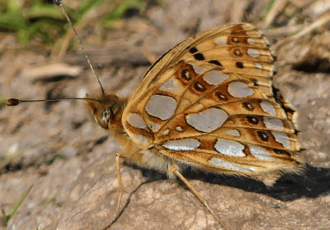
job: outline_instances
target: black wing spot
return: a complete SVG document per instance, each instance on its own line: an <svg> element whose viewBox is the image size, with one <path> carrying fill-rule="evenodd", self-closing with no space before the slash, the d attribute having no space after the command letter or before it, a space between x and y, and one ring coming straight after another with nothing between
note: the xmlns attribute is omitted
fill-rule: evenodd
<svg viewBox="0 0 330 230"><path fill-rule="evenodd" d="M254 125L257 125L259 123L259 119L256 117L252 116L248 116L246 117L248 121L248 122Z"/></svg>
<svg viewBox="0 0 330 230"><path fill-rule="evenodd" d="M195 47L193 47L188 51L193 54L199 51L198 50L196 47Z"/></svg>
<svg viewBox="0 0 330 230"><path fill-rule="evenodd" d="M288 151L276 149L273 149L274 153L278 154L279 155L285 155L292 156Z"/></svg>
<svg viewBox="0 0 330 230"><path fill-rule="evenodd" d="M236 62L236 67L237 67L241 69L245 67L244 66L242 62Z"/></svg>
<svg viewBox="0 0 330 230"><path fill-rule="evenodd" d="M203 54L199 53L195 54L194 53L194 57L195 59L200 61L205 60L205 58Z"/></svg>
<svg viewBox="0 0 330 230"><path fill-rule="evenodd" d="M187 81L189 81L193 78L192 77L188 69L182 69L181 72L181 77Z"/></svg>
<svg viewBox="0 0 330 230"><path fill-rule="evenodd" d="M247 102L243 102L242 104L244 108L250 111L253 111L255 109L253 105L251 103Z"/></svg>
<svg viewBox="0 0 330 230"><path fill-rule="evenodd" d="M194 89L199 92L205 92L206 90L206 89L200 82L196 82L194 85Z"/></svg>
<svg viewBox="0 0 330 230"><path fill-rule="evenodd" d="M254 86L259 86L259 83L257 79L251 78L250 80L253 82Z"/></svg>
<svg viewBox="0 0 330 230"><path fill-rule="evenodd" d="M229 100L226 95L225 95L219 91L216 91L215 94L215 96L219 99L223 101L228 101Z"/></svg>
<svg viewBox="0 0 330 230"><path fill-rule="evenodd" d="M258 131L257 133L259 137L262 141L269 141L269 137L267 133L262 131Z"/></svg>
<svg viewBox="0 0 330 230"><path fill-rule="evenodd" d="M222 66L222 65L219 61L215 60L211 60L210 62L209 60L209 63L214 64L218 66Z"/></svg>

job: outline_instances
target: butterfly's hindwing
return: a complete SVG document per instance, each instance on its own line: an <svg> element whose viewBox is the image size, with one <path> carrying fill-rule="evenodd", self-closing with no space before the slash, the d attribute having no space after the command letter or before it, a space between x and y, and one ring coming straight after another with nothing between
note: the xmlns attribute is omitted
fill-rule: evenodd
<svg viewBox="0 0 330 230"><path fill-rule="evenodd" d="M162 154L177 161L206 171L217 172L228 172L247 175L255 173L275 170L284 171L290 171L289 165L295 165L299 161L297 153L300 149L291 119L289 120L283 106L274 99L272 86L273 66L273 59L267 43L261 34L251 24L237 24L217 28L196 35L183 42L171 50L156 63L141 82L135 94L129 101L123 113L122 122L127 133L138 146L143 149L155 148Z"/></svg>

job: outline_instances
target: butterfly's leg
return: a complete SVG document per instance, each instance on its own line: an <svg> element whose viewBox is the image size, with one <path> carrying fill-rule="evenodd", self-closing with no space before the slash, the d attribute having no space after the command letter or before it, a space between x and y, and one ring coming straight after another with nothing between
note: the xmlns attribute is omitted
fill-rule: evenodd
<svg viewBox="0 0 330 230"><path fill-rule="evenodd" d="M169 171L173 173L178 177L182 180L181 181L185 183L185 184L191 191L202 203L210 212L220 223L225 229L227 229L226 224L225 226L216 214L215 214L214 210L210 207L205 199L200 196L200 195L195 189L188 181L175 167L171 165L169 168Z"/></svg>
<svg viewBox="0 0 330 230"><path fill-rule="evenodd" d="M122 158L126 158L126 159L130 158L130 155L128 154L116 153L116 162L117 174L119 190L120 194L117 202L116 213L115 217L116 216L119 214L121 201L123 193L125 192L123 188L121 176L120 166L120 162L119 159Z"/></svg>

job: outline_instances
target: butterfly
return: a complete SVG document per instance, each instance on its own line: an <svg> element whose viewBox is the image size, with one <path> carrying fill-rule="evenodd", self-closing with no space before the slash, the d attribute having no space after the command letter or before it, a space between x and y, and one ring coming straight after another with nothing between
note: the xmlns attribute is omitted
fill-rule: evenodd
<svg viewBox="0 0 330 230"><path fill-rule="evenodd" d="M281 94L272 84L275 59L270 50L266 38L251 24L243 23L222 26L197 34L180 43L161 57L148 71L131 97L127 98L120 98L112 94L102 92L97 98L87 94L85 100L96 122L114 136L123 147L123 153L116 153L117 170L120 192L117 208L118 212L123 191L120 172L119 159L123 158L127 161L142 167L160 171L172 179L178 178L182 180L214 216L215 212L183 176L182 172L189 167L201 171L219 174L243 176L261 181L269 187L284 173L300 173L304 168L298 136L299 132L295 121L297 114L289 103L284 100Z"/></svg>
<svg viewBox="0 0 330 230"><path fill-rule="evenodd" d="M96 121L101 127L110 131L123 146L124 153L118 153L116 158L121 158L145 168L154 169L164 173L173 179L179 177L190 187L189 183L181 174L187 167L211 173L243 176L259 180L270 186L284 173L299 173L303 168L303 162L300 156L301 148L297 139L296 112L272 85L274 66L274 58L269 48L269 44L260 32L251 24L232 24L215 28L198 34L189 38L176 46L161 57L148 71L138 86L134 95L126 99L122 99L112 94L101 94L96 101L86 101ZM198 197L197 191L191 188L194 194ZM208 205L201 197L203 204ZM92 98L89 94L85 98Z"/></svg>

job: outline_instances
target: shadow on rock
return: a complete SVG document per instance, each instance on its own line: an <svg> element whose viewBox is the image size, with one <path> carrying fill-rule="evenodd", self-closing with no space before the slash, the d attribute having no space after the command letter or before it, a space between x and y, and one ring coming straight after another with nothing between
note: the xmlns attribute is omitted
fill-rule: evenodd
<svg viewBox="0 0 330 230"><path fill-rule="evenodd" d="M316 168L306 164L306 169L299 175L286 174L279 178L272 187L267 187L261 182L249 178L232 176L219 175L192 170L188 170L182 174L189 180L199 180L210 183L238 188L246 191L258 193L266 195L282 201L291 201L302 197L315 198L330 193L330 168ZM141 170L142 174L146 177L146 181L142 184L150 183L154 181L167 180L167 176L154 170L150 170L131 165L131 167Z"/></svg>

